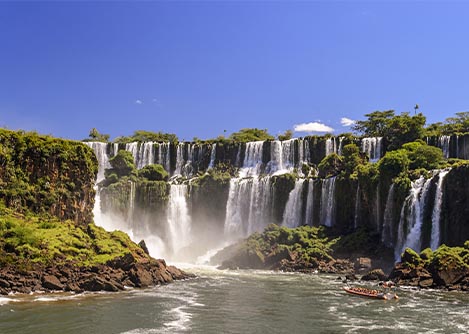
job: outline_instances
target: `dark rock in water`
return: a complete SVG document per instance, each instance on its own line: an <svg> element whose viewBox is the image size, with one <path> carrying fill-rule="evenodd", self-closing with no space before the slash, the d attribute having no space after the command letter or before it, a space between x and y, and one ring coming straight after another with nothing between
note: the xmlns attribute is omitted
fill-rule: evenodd
<svg viewBox="0 0 469 334"><path fill-rule="evenodd" d="M465 291L469 290L469 269L463 268L454 269L441 267L437 269L431 266L428 269L422 266L419 266L414 268L410 268L405 264L401 263L397 263L389 276L389 279L395 281L400 285L417 286L423 288L444 288L450 290L461 290Z"/></svg>
<svg viewBox="0 0 469 334"><path fill-rule="evenodd" d="M47 275L43 277L42 284L43 287L50 290L63 290L64 288L63 284L62 284L56 276L52 275Z"/></svg>
<svg viewBox="0 0 469 334"><path fill-rule="evenodd" d="M372 262L370 258L365 257L361 257L356 259L354 266L357 271L361 272L370 270L372 266Z"/></svg>
<svg viewBox="0 0 469 334"><path fill-rule="evenodd" d="M442 268L439 270L434 270L432 271L432 275L437 285L449 286L457 283L462 280L467 276L469 275L469 271L467 268L461 269L454 269L452 270L448 268Z"/></svg>
<svg viewBox="0 0 469 334"><path fill-rule="evenodd" d="M344 277L346 277L346 280L354 281L358 279L356 275L352 273L353 274L348 274Z"/></svg>
<svg viewBox="0 0 469 334"><path fill-rule="evenodd" d="M139 245L145 253L145 254L150 255L149 252L149 251L144 240L142 240L138 243L138 247Z"/></svg>
<svg viewBox="0 0 469 334"><path fill-rule="evenodd" d="M368 272L368 273L362 276L361 280L367 281L371 281L375 280L380 281L386 280L387 276L384 273L382 269L375 269Z"/></svg>

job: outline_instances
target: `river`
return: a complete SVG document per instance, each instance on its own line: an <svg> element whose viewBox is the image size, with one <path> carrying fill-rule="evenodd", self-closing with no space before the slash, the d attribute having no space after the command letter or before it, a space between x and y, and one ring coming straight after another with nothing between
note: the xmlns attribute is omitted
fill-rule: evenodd
<svg viewBox="0 0 469 334"><path fill-rule="evenodd" d="M0 334L30 333L39 334L118 334L197 333L357 333L469 333L469 293L420 290L399 288L400 299L390 301L374 300L348 295L340 289L344 285L336 276L277 273L265 271L222 271L209 267L190 267L199 278L147 289L130 289L124 292L73 295L69 294L40 294L24 296L0 296Z"/></svg>

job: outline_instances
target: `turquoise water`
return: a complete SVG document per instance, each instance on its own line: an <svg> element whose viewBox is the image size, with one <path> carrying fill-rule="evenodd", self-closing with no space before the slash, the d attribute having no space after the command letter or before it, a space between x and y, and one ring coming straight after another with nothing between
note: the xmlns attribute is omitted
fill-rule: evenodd
<svg viewBox="0 0 469 334"><path fill-rule="evenodd" d="M335 276L273 273L265 271L221 271L208 267L199 267L190 269L200 276L195 279L179 282L165 286L141 290L132 289L121 293L109 293L74 295L65 294L0 297L0 333L45 333L49 334L62 333L81 334L102 333L150 334L157 333L453 333L469 333L469 294L456 292L420 291L403 288L399 290L400 299L391 301L373 300L349 295L341 290L342 284Z"/></svg>

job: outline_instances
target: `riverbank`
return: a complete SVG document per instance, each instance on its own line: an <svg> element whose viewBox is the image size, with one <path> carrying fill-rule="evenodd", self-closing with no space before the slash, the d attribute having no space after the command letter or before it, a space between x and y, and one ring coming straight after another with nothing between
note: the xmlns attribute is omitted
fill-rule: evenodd
<svg viewBox="0 0 469 334"><path fill-rule="evenodd" d="M348 295L342 290L343 282L336 280L336 275L320 274L316 275L255 270L217 270L212 267L176 265L180 268L197 274L197 278L172 283L164 286L141 289L128 289L120 293L102 293L29 295L0 297L5 302L0 304L0 332L14 334L26 333L55 334L66 332L70 334L97 333L105 334L202 333L290 333L303 334L314 332L341 333L381 332L406 334L431 332L454 333L468 333L467 311L469 294L429 290L424 292L414 289L399 289L400 300L396 301L373 300ZM434 316L437 309L439 316Z"/></svg>

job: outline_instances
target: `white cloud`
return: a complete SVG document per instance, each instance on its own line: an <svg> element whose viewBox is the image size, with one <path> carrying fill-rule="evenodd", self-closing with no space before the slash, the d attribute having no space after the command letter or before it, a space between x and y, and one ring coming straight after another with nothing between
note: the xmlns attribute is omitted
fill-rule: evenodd
<svg viewBox="0 0 469 334"><path fill-rule="evenodd" d="M355 122L354 120L344 117L342 117L341 120L341 124L344 126L350 126L354 124Z"/></svg>
<svg viewBox="0 0 469 334"><path fill-rule="evenodd" d="M312 122L308 123L305 123L294 125L294 131L297 132L332 132L335 130L334 129L326 125L319 122Z"/></svg>
<svg viewBox="0 0 469 334"><path fill-rule="evenodd" d="M135 99L135 104L143 104L143 101L138 99L136 101Z"/></svg>

